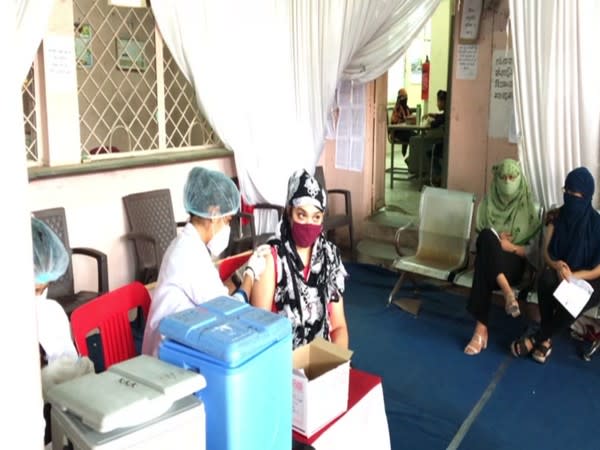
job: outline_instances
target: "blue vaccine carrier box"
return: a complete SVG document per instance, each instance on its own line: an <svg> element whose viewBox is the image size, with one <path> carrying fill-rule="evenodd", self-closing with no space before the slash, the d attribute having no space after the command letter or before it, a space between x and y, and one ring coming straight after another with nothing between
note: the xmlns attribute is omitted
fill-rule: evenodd
<svg viewBox="0 0 600 450"><path fill-rule="evenodd" d="M165 338L159 347L159 359L202 374L206 378L207 387L196 394L205 404L206 418L206 438L207 450L284 450L292 448L292 339L291 324L287 318L246 304L229 297L218 297L192 309L182 311L166 317L160 322L159 330Z"/></svg>

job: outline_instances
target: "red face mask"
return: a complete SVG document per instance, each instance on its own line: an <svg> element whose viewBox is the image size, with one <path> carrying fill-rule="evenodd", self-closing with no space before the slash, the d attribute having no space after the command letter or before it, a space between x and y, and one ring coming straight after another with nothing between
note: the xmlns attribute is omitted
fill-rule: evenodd
<svg viewBox="0 0 600 450"><path fill-rule="evenodd" d="M318 237L322 231L322 225L310 224L304 224L293 222L291 231L292 237L294 241L298 246L303 247L311 247Z"/></svg>

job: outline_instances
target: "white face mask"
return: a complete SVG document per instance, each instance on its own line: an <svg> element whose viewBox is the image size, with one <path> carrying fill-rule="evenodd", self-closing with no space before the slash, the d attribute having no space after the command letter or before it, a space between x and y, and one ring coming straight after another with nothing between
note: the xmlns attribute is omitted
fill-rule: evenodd
<svg viewBox="0 0 600 450"><path fill-rule="evenodd" d="M229 243L230 235L231 230L229 225L225 224L212 238L207 244L207 246L212 256L215 257L222 253L227 247Z"/></svg>

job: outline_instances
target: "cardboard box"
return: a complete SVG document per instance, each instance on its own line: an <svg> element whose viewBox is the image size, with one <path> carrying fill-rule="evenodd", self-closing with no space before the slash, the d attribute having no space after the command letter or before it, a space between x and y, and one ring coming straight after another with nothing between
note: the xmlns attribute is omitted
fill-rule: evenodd
<svg viewBox="0 0 600 450"><path fill-rule="evenodd" d="M309 344L298 348L293 353L293 429L307 437L311 436L347 410L349 387L349 368L352 352L319 337Z"/></svg>

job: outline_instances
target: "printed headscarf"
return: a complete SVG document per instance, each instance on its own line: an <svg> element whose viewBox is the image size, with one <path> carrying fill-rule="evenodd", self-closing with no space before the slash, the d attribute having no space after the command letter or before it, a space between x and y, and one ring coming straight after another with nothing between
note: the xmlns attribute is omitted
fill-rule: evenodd
<svg viewBox="0 0 600 450"><path fill-rule="evenodd" d="M600 216L592 206L592 199L595 187L593 177L586 167L580 167L570 172L566 178L564 187L565 191L582 193L583 199L566 192L564 194L564 203L559 212L558 216L553 223L554 231L548 246L549 255L556 260L562 260L566 262L572 271L584 269L592 269L600 264Z"/></svg>
<svg viewBox="0 0 600 450"><path fill-rule="evenodd" d="M274 303L278 313L286 316L291 321L293 330L293 348L309 343L316 337L320 336L328 340L330 328L328 310L328 302L337 302L344 291L346 272L342 262L338 248L321 234L313 244L308 274L304 276L305 267L297 251L291 235L290 208L311 204L323 212L326 207L326 192L314 177L305 170L299 170L292 175L288 184L287 204L288 208L281 221L279 236L268 241L277 251L276 266L277 276Z"/></svg>
<svg viewBox="0 0 600 450"><path fill-rule="evenodd" d="M477 230L480 231L485 228L494 228L498 233L505 232L511 233L513 242L517 245L525 245L541 230L541 220L528 183L522 172L519 162L512 159L506 159L491 168L493 177L489 191L479 206L477 214Z"/></svg>

